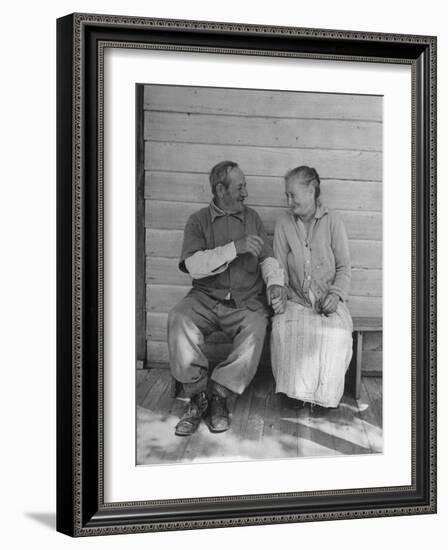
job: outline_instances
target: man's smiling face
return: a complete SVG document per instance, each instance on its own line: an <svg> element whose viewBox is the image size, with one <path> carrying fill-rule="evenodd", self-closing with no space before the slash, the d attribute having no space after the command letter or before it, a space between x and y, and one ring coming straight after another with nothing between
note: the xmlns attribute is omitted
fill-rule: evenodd
<svg viewBox="0 0 448 550"><path fill-rule="evenodd" d="M248 196L247 189L247 185L244 174L239 167L235 167L230 169L227 176L227 180L229 183L227 190L223 185L221 186L220 201L220 207L224 210L230 212L239 212L243 210L245 200Z"/></svg>

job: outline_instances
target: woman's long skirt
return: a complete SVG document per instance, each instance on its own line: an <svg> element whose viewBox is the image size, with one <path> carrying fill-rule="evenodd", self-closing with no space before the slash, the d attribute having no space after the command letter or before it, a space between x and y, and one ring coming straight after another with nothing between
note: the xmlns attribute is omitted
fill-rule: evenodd
<svg viewBox="0 0 448 550"><path fill-rule="evenodd" d="M276 392L282 392L293 398L327 407L337 407L343 394L345 375L352 356L352 334L353 326L350 314L345 304L340 302L336 312L328 316L320 315L312 309L288 300L285 313L274 316L272 323L271 344L271 358L273 374L276 381Z"/></svg>

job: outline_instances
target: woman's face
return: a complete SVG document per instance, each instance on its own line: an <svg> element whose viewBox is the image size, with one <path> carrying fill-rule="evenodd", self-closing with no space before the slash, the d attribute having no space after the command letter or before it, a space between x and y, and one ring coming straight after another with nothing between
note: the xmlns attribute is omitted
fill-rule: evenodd
<svg viewBox="0 0 448 550"><path fill-rule="evenodd" d="M315 207L315 189L313 185L306 185L300 176L298 176L287 180L285 184L285 193L288 205L292 213L301 217L305 217L314 213Z"/></svg>

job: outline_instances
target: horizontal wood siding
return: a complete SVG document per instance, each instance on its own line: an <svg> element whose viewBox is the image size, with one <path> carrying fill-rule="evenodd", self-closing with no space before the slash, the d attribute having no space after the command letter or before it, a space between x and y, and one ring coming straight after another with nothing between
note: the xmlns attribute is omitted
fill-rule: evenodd
<svg viewBox="0 0 448 550"><path fill-rule="evenodd" d="M349 306L353 316L382 316L382 98L375 96L228 89L146 85L144 91L145 200L146 304L147 358L150 364L166 364L168 360L166 340L167 312L189 291L191 279L177 268L183 237L183 229L189 216L210 201L208 174L213 165L225 159L238 162L246 176L249 196L246 202L260 214L271 241L276 219L286 207L283 176L289 169L301 164L314 165L321 177L321 194L324 204L340 213L348 232L353 271ZM382 353L380 333L365 333L364 346L369 365L377 364ZM205 347L212 361L227 352L229 343L224 335L216 334L209 338Z"/></svg>
<svg viewBox="0 0 448 550"><path fill-rule="evenodd" d="M283 147L290 148L292 143L297 148L313 149L331 149L377 151L381 140L382 125L356 121L293 119L285 118L224 116L220 115L172 113L147 111L145 118L145 139L167 142L178 142L202 144Z"/></svg>
<svg viewBox="0 0 448 550"><path fill-rule="evenodd" d="M207 204L210 199L210 188L208 174L203 173L195 174L184 172L146 172L145 199ZM343 209L380 212L382 208L382 184L379 182L321 179L321 194L325 199L325 203L336 209ZM284 193L284 181L282 177L246 176L249 195L247 203L252 207L267 206L286 207L286 201Z"/></svg>
<svg viewBox="0 0 448 550"><path fill-rule="evenodd" d="M189 217L205 204L187 203L183 203L172 201L161 201L151 200L147 202L145 221L147 228L168 229L183 229ZM345 225L347 232L351 239L361 239L380 240L382 231L382 212L347 211L339 210ZM263 222L268 234L273 234L276 219L285 211L286 208L261 206L256 208Z"/></svg>
<svg viewBox="0 0 448 550"><path fill-rule="evenodd" d="M301 92L252 90L221 88L203 88L183 86L169 86L145 85L144 106L145 110L188 113L192 115L196 113L231 115L270 117L285 118L289 119L294 118L340 120L356 120L382 123L382 98L377 96L369 96L342 94L334 94Z"/></svg>
<svg viewBox="0 0 448 550"><path fill-rule="evenodd" d="M307 164L314 167L319 167L319 175L324 178L329 178L355 180L381 181L382 173L382 164L381 153L377 152L328 149L309 149L292 147L277 148L257 146L222 145L212 145L147 141L145 145L145 170L201 173L209 171L211 167L224 159L230 159L238 163L247 176L269 176L278 177L298 165Z"/></svg>

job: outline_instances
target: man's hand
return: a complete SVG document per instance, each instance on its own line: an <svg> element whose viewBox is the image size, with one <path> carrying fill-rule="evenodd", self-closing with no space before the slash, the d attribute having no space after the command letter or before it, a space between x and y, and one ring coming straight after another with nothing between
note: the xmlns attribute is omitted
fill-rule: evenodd
<svg viewBox="0 0 448 550"><path fill-rule="evenodd" d="M278 285L273 285L267 288L267 297L268 303L273 309L275 314L280 314L284 313L286 306L287 299L287 295L286 288L282 286Z"/></svg>
<svg viewBox="0 0 448 550"><path fill-rule="evenodd" d="M321 299L321 312L327 315L334 313L337 309L338 304L340 300L340 297L336 294L332 293L328 293L325 298Z"/></svg>
<svg viewBox="0 0 448 550"><path fill-rule="evenodd" d="M234 242L235 246L237 255L241 255L247 253L253 254L255 256L259 256L262 250L264 243L263 239L256 235L247 235Z"/></svg>

